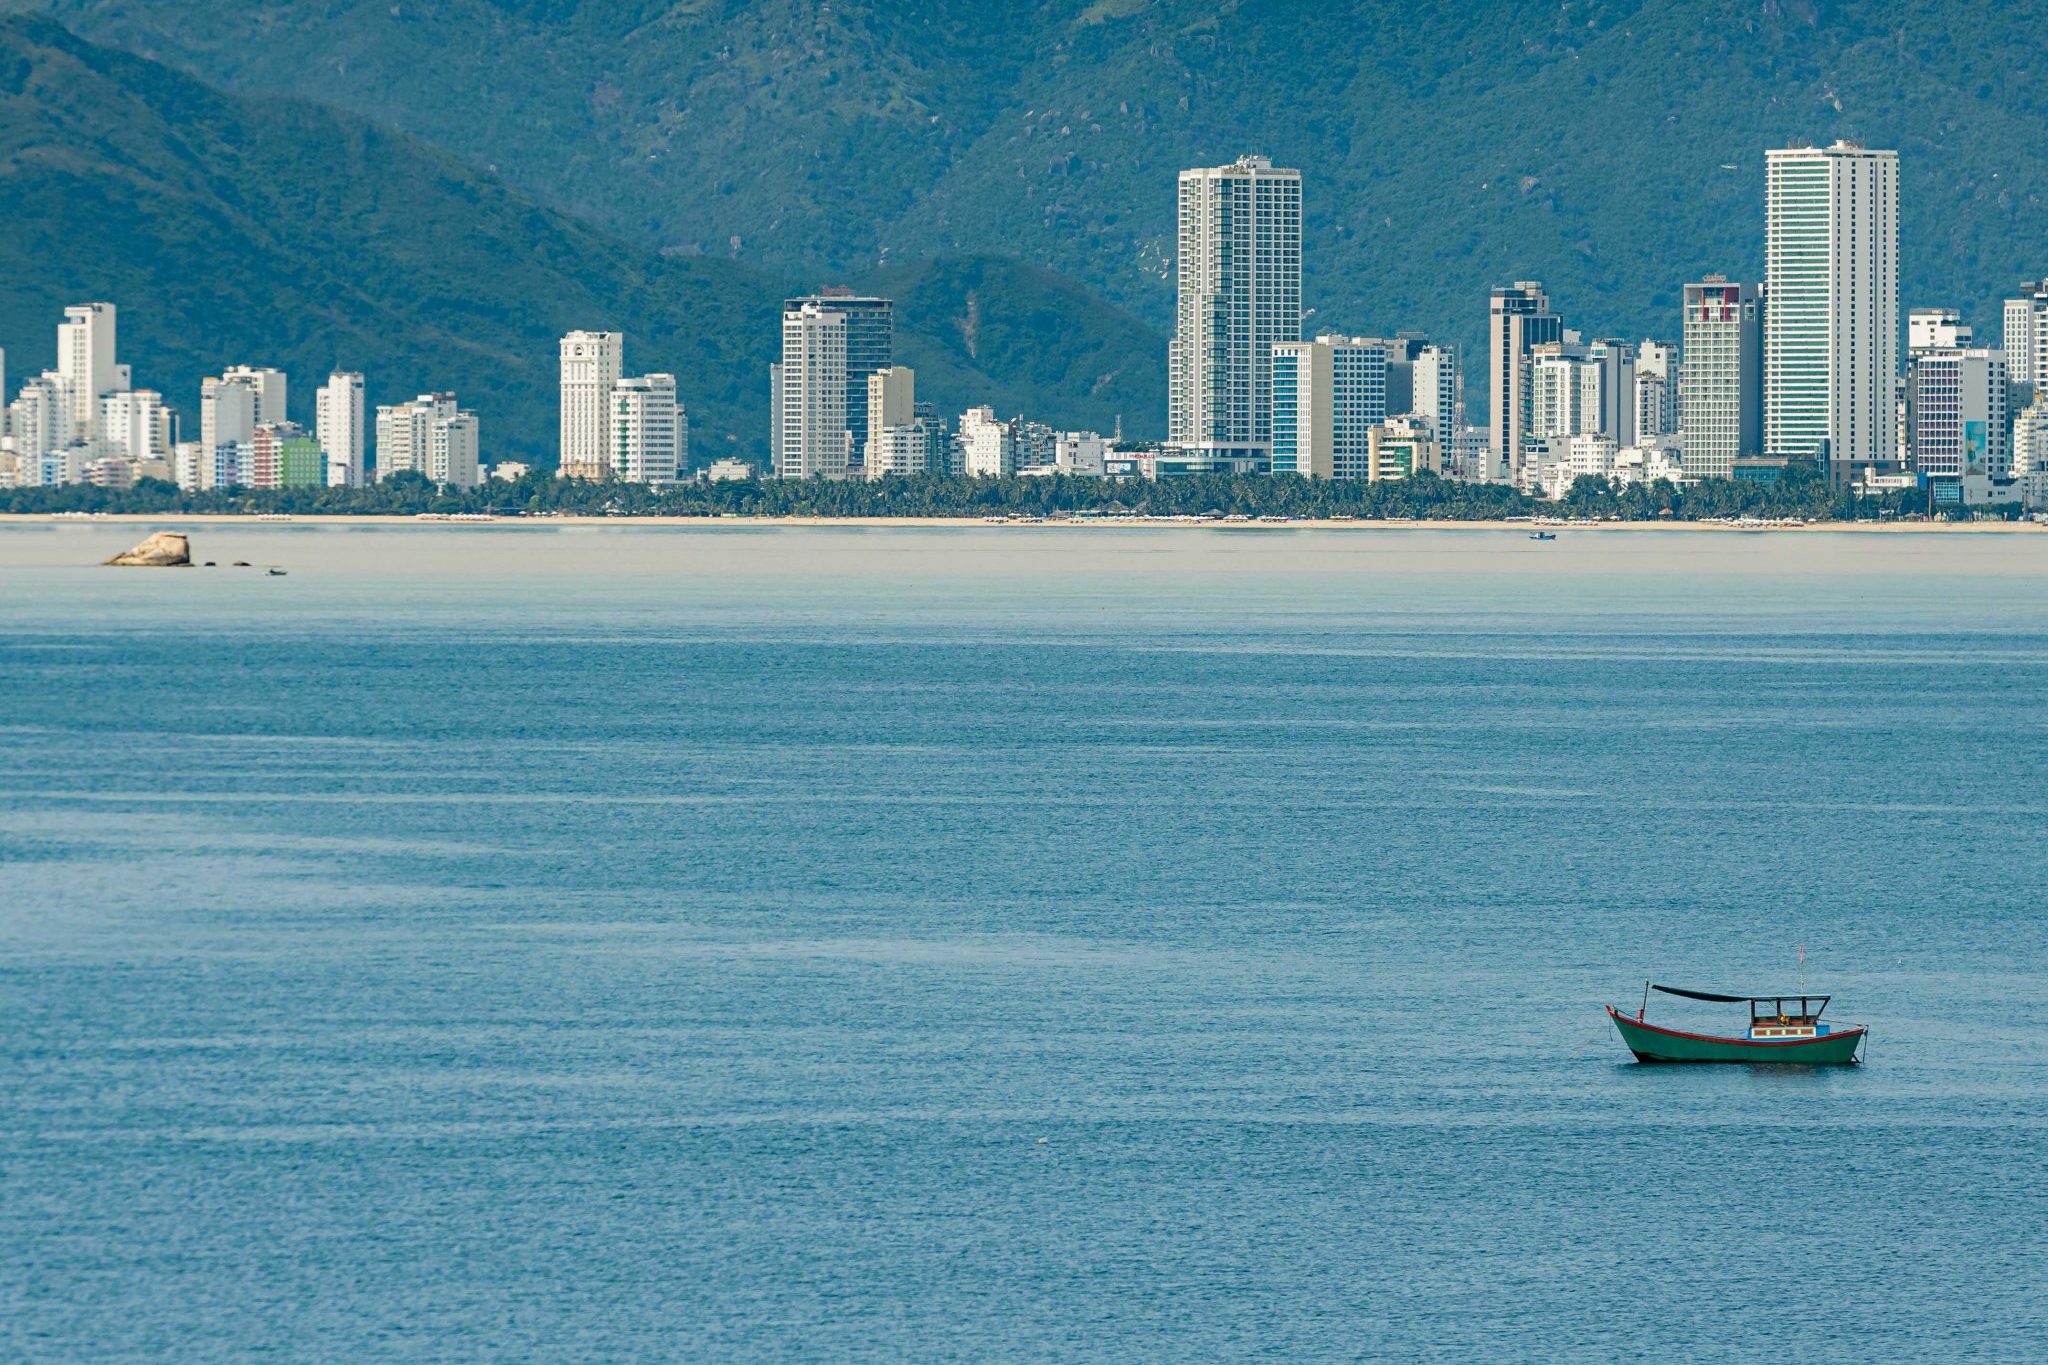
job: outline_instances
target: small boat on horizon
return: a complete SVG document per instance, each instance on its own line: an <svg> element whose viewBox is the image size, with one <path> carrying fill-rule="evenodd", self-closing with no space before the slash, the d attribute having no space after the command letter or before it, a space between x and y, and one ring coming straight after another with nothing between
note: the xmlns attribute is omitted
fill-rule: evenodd
<svg viewBox="0 0 2048 1365"><path fill-rule="evenodd" d="M1834 1026L1819 1018L1832 997L1798 994L1746 996L1690 990L1645 982L1643 1005L1633 1017L1609 1005L1607 1013L1638 1062L1723 1062L1811 1065L1848 1065L1857 1063L1868 1034L1867 1025ZM1721 1036L1673 1029L1645 1022L1650 991L1687 999L1749 1006L1749 1026L1742 1036Z"/></svg>
<svg viewBox="0 0 2048 1365"><path fill-rule="evenodd" d="M1555 533L1538 530L1534 532L1530 535L1530 539L1537 541L1554 541L1558 538Z"/></svg>

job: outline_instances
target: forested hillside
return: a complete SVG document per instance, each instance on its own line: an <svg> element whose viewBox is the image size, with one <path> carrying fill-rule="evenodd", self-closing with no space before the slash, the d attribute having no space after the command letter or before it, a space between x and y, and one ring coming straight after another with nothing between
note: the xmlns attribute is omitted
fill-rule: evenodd
<svg viewBox="0 0 2048 1365"><path fill-rule="evenodd" d="M631 370L674 370L691 414L697 463L731 452L759 460L765 453L767 366L776 351L781 297L824 278L719 259L662 256L575 221L414 138L292 98L227 96L157 64L85 43L46 20L0 19L0 335L13 382L54 362L54 328L64 304L100 297L121 305L121 351L141 383L161 388L195 426L199 378L235 362L281 365L294 377L293 415L310 423L313 387L336 364L366 372L371 403L391 402L428 388L452 388L481 415L487 457L554 461L556 337L574 326L624 329ZM905 298L901 355L920 369L923 392L951 409L987 400L1067 424L1109 426L1122 412L1142 431L1163 388L1163 341L1156 331L1069 282L1007 260L953 259L889 269L883 278Z"/></svg>
<svg viewBox="0 0 2048 1365"><path fill-rule="evenodd" d="M956 0L433 0L273 0L257 7L204 0L0 0L54 11L97 39L158 56L243 90L296 92L392 122L499 172L527 191L649 249L730 258L806 273L960 254L1008 256L1076 278L1162 327L1169 321L1173 174L1257 149L1306 171L1308 299L1317 323L1370 332L1411 324L1477 342L1487 286L1521 276L1545 279L1565 313L1591 330L1669 335L1681 281L1711 268L1748 276L1761 269L1762 148L1846 136L1902 150L1906 302L1955 304L1995 331L1995 299L2024 273L2048 270L2048 165L2041 5L1980 0L1573 0L1553 4L1080 0L1001 6Z"/></svg>

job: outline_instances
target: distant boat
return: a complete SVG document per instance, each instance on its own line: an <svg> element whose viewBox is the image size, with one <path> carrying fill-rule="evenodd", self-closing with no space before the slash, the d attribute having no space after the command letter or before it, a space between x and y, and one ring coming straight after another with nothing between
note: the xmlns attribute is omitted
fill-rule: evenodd
<svg viewBox="0 0 2048 1365"><path fill-rule="evenodd" d="M1867 1025L1833 1026L1819 1019L1831 997L1806 995L1746 996L1704 992L1645 983L1644 1006L1632 1017L1609 1005L1606 1010L1631 1051L1640 1062L1721 1062L1820 1065L1855 1064L1868 1033ZM1740 1037L1720 1036L1669 1029L1644 1021L1650 991L1705 1002L1749 1005L1749 1027Z"/></svg>
<svg viewBox="0 0 2048 1365"><path fill-rule="evenodd" d="M284 568L278 567L270 567L267 572L268 576L286 576L287 572Z"/></svg>
<svg viewBox="0 0 2048 1365"><path fill-rule="evenodd" d="M1530 539L1537 541L1554 541L1558 538L1555 533L1543 531L1539 531L1531 532Z"/></svg>

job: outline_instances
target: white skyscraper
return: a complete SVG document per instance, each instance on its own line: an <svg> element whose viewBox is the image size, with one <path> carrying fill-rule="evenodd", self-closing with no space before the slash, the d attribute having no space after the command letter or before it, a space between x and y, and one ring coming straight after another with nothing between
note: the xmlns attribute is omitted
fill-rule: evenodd
<svg viewBox="0 0 2048 1365"><path fill-rule="evenodd" d="M622 375L623 333L614 332L571 331L560 340L560 433L559 472L563 477L601 479L613 468L611 441L613 426L611 410L612 391Z"/></svg>
<svg viewBox="0 0 2048 1365"><path fill-rule="evenodd" d="M58 373L66 381L71 407L71 424L78 439L89 440L98 437L103 395L128 388L126 370L116 364L117 310L112 303L98 302L66 308L66 321L58 326Z"/></svg>
<svg viewBox="0 0 2048 1365"><path fill-rule="evenodd" d="M331 484L354 487L364 484L366 465L366 443L364 381L360 372L332 372L316 396L315 433L328 465L328 477Z"/></svg>
<svg viewBox="0 0 2048 1365"><path fill-rule="evenodd" d="M1528 411L1526 434L1531 440L1556 441L1573 435L1598 433L1601 429L1602 371L1583 345L1563 340L1535 345L1527 363Z"/></svg>
<svg viewBox="0 0 2048 1365"><path fill-rule="evenodd" d="M1684 470L1689 479L1733 477L1735 459L1761 453L1761 362L1760 301L1754 287L1728 281L1723 275L1709 275L1702 282L1683 285L1683 355L1680 390Z"/></svg>
<svg viewBox="0 0 2048 1365"><path fill-rule="evenodd" d="M1897 449L1895 392L1901 352L1898 283L1898 153L1870 150L1840 141L1829 148L1772 149L1766 152L1767 270L1764 316L1764 447L1769 456L1821 459L1832 478L1846 482L1860 466L1890 464Z"/></svg>
<svg viewBox="0 0 2048 1365"><path fill-rule="evenodd" d="M2004 300L2002 346L2014 383L2031 385L2036 393L2048 392L2048 351L2048 280L2023 283L2021 296Z"/></svg>
<svg viewBox="0 0 2048 1365"><path fill-rule="evenodd" d="M847 317L813 301L783 313L782 362L771 367L772 407L772 452L777 477L844 479L851 460L851 437L847 424Z"/></svg>
<svg viewBox="0 0 2048 1365"><path fill-rule="evenodd" d="M676 482L679 470L687 466L687 430L685 413L676 400L676 377L665 373L618 380L612 391L613 429L611 444L614 477L622 482L661 485Z"/></svg>
<svg viewBox="0 0 2048 1365"><path fill-rule="evenodd" d="M123 458L134 462L169 461L172 442L172 417L159 392L145 389L111 393L102 398L101 439Z"/></svg>
<svg viewBox="0 0 2048 1365"><path fill-rule="evenodd" d="M1267 461L1271 448L1273 346L1301 340L1301 176L1298 170L1274 168L1265 157L1245 157L1226 167L1183 170L1178 179L1177 298L1176 332L1169 345L1169 442L1247 467Z"/></svg>

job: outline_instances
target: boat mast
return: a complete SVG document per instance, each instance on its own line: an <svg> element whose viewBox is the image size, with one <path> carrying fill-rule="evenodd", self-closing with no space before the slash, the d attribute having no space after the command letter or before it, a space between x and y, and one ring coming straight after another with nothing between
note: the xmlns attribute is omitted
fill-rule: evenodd
<svg viewBox="0 0 2048 1365"><path fill-rule="evenodd" d="M1644 985L1643 1002L1638 1014L1638 1022L1642 1022L1646 1014L1647 1002L1650 990L1650 983L1647 979Z"/></svg>

